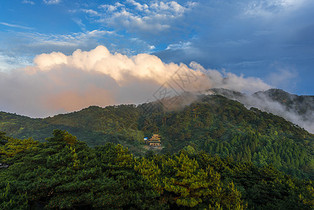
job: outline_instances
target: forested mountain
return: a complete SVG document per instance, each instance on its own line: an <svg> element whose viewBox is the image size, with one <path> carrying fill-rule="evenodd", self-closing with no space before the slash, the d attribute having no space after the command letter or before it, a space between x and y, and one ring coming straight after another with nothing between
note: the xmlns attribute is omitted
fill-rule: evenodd
<svg viewBox="0 0 314 210"><path fill-rule="evenodd" d="M215 94L224 96L230 99L239 100L237 101L249 103L248 97L252 96L254 98L273 102L276 102L283 106L285 110L297 113L302 116L306 118L306 113L314 113L314 96L308 95L299 95L291 94L287 92L280 89L271 89L264 91L260 91L255 93L251 95L244 94L240 92L219 88L214 88L207 91ZM274 107L269 107L269 111L273 111L270 109Z"/></svg>
<svg viewBox="0 0 314 210"><path fill-rule="evenodd" d="M6 210L17 209L186 209L190 208L201 209L314 209L313 189L314 185L311 180L301 180L284 174L270 165L258 166L246 161L235 161L230 158L222 158L203 152L197 152L189 147L175 154L154 155L149 153L142 157L133 155L124 147L110 143L92 148L80 141L74 136L65 131L55 130L52 136L43 143L30 139L22 140L11 138L0 132L0 209Z"/></svg>
<svg viewBox="0 0 314 210"><path fill-rule="evenodd" d="M259 166L270 164L283 171L299 177L313 178L313 145L314 135L282 118L259 110L255 108L248 109L240 103L218 95L200 95L193 103L175 111L165 111L160 103L143 104L138 106L132 105L109 106L104 108L93 106L80 111L67 114L63 114L43 119L34 119L1 112L0 117L0 130L5 132L10 136L21 139L31 137L37 140L41 141L50 136L54 129L66 130L91 146L102 145L108 142L118 143L129 148L132 153L139 155L149 152L149 148L145 147L143 138L152 136L155 132L162 136L162 148L161 153L174 153L186 148L198 151L202 150L211 154L217 154L223 157L230 157L238 161L250 161Z"/></svg>
<svg viewBox="0 0 314 210"><path fill-rule="evenodd" d="M314 205L313 177L314 171L313 149L314 135L281 117L253 108L249 109L239 102L217 94L193 96L193 102L185 106L175 106L183 101L191 101L188 94L175 98L168 98L163 101L137 105L128 105L110 106L103 108L94 106L75 112L42 119L34 119L19 115L0 112L0 209L41 209L45 208L76 209L118 208L151 209L187 208L220 209L312 209ZM145 145L144 137L150 138L153 134L160 134L162 147L158 149ZM239 93L221 90L231 94L238 94L238 97L246 97ZM172 110L166 109L169 104Z"/></svg>
<svg viewBox="0 0 314 210"><path fill-rule="evenodd" d="M212 94L221 95L230 99L239 101L247 107L254 107L259 109L282 117L308 130L309 132L314 133L314 96L306 95L297 95L291 94L280 89L270 89L266 91L260 91L255 93L251 95L241 93L236 91L232 91L227 89L215 88L207 91L207 93Z"/></svg>
<svg viewBox="0 0 314 210"><path fill-rule="evenodd" d="M304 95L298 96L300 95L291 94L280 89L270 89L266 91L256 92L254 95L258 97L265 97L265 96L271 99L280 103L281 104L286 106L288 110L296 110L297 113L302 114L303 114L310 111L313 112L314 110L314 96L309 96L311 95L306 96Z"/></svg>

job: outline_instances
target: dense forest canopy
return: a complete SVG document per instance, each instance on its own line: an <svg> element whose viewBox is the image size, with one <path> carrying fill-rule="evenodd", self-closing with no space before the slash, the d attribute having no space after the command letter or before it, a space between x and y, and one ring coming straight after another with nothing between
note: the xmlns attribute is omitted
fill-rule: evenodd
<svg viewBox="0 0 314 210"><path fill-rule="evenodd" d="M173 106L165 112L165 104L156 102L137 105L129 105L109 106L104 108L92 106L77 112L40 119L34 119L22 116L0 112L0 209L41 209L45 208L74 209L101 209L105 208L120 209L164 209L183 208L222 209L314 209L313 171L314 167L313 152L314 135L281 117L253 108L247 109L243 104L219 95L198 95L191 104L184 106ZM144 137L150 138L155 133L161 138L161 147L155 148L145 144ZM179 104L187 98L178 98Z"/></svg>
<svg viewBox="0 0 314 210"><path fill-rule="evenodd" d="M69 133L61 130L54 130L53 137L47 138L45 142L40 142L29 139L22 140L9 137L1 132L0 162L7 167L0 167L0 209L7 209L92 209L171 209L175 208L230 209L314 209L314 186L311 180L303 180L286 175L270 165L258 166L248 161L236 161L229 157L224 158L204 152L198 152L189 146L175 154L153 154L151 151L142 156L135 156L122 146L110 143L92 148Z"/></svg>

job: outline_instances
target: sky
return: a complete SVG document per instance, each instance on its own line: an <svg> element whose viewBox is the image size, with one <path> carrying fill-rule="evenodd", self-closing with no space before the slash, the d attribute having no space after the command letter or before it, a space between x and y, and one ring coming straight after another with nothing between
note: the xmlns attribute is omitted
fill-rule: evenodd
<svg viewBox="0 0 314 210"><path fill-rule="evenodd" d="M134 0L118 1L80 0L0 0L0 110L36 117L42 117L80 109L90 105L104 106L120 103L139 103L154 95L155 90L166 83L179 68L199 76L196 86L201 89L220 87L247 92L251 92L273 88L280 88L299 95L314 95L314 0L237 0L146 1ZM205 80L203 74L208 76Z"/></svg>

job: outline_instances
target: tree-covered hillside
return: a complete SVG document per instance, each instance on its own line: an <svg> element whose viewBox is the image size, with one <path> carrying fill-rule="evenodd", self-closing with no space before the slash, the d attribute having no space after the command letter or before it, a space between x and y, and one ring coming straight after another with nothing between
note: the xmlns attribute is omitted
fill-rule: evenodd
<svg viewBox="0 0 314 210"><path fill-rule="evenodd" d="M17 209L186 209L190 208L199 209L314 209L314 186L311 180L302 180L286 175L269 165L265 166L259 166L247 161L235 161L231 158L223 158L203 152L198 152L188 147L174 154L154 155L149 153L144 156L135 156L122 146L109 143L104 145L91 148L66 131L55 130L52 136L42 143L29 139L22 140L11 138L0 132L0 209L6 210Z"/></svg>
<svg viewBox="0 0 314 210"><path fill-rule="evenodd" d="M266 112L268 112L280 116L293 123L298 125L303 128L312 133L314 133L314 96L308 95L299 95L291 94L280 89L270 89L266 91L260 91L255 93L251 95L238 92L226 89L218 88L215 88L205 91L210 94L220 95L229 98L229 99L238 101L243 104L247 107L254 107Z"/></svg>
<svg viewBox="0 0 314 210"><path fill-rule="evenodd" d="M158 103L143 104L138 106L130 105L111 106L103 108L93 106L80 111L42 119L33 119L5 113L0 113L0 129L9 135L18 138L32 137L36 140L42 141L49 136L52 130L57 129L67 130L91 146L103 145L108 142L117 143L127 147L137 156L151 151L144 145L143 136L149 137L154 133L160 134L162 138L162 148L161 153L168 153L172 154L187 148L191 150L202 150L212 155L216 154L222 157L229 157L236 161L250 161L259 166L265 166L271 164L275 167L287 173L300 177L305 177L313 179L313 170L314 166L313 155L313 145L314 135L280 117L253 108L249 110L240 103L221 96L213 95L211 96L201 96L190 105L174 111L164 111L162 105Z"/></svg>
<svg viewBox="0 0 314 210"><path fill-rule="evenodd" d="M313 174L313 135L287 121L282 118L253 108L249 111L241 104L235 101L229 100L220 96L203 97L199 102L194 103L179 112L171 112L152 115L149 119L153 125L148 129L149 133L158 130L164 137L165 152L177 151L187 146L190 146L199 150L203 150L212 154L218 154L225 157L230 156L236 160L252 161L257 164L262 166L267 164L271 164L289 173L301 176L307 176ZM146 132L145 122L139 127Z"/></svg>

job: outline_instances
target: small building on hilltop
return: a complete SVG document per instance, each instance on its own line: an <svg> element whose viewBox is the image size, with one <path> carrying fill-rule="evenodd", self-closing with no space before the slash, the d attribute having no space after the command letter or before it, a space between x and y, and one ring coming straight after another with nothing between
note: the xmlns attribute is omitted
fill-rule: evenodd
<svg viewBox="0 0 314 210"><path fill-rule="evenodd" d="M149 145L151 147L161 147L161 138L159 134L153 134L153 136L149 139L145 137L144 139L145 143Z"/></svg>

